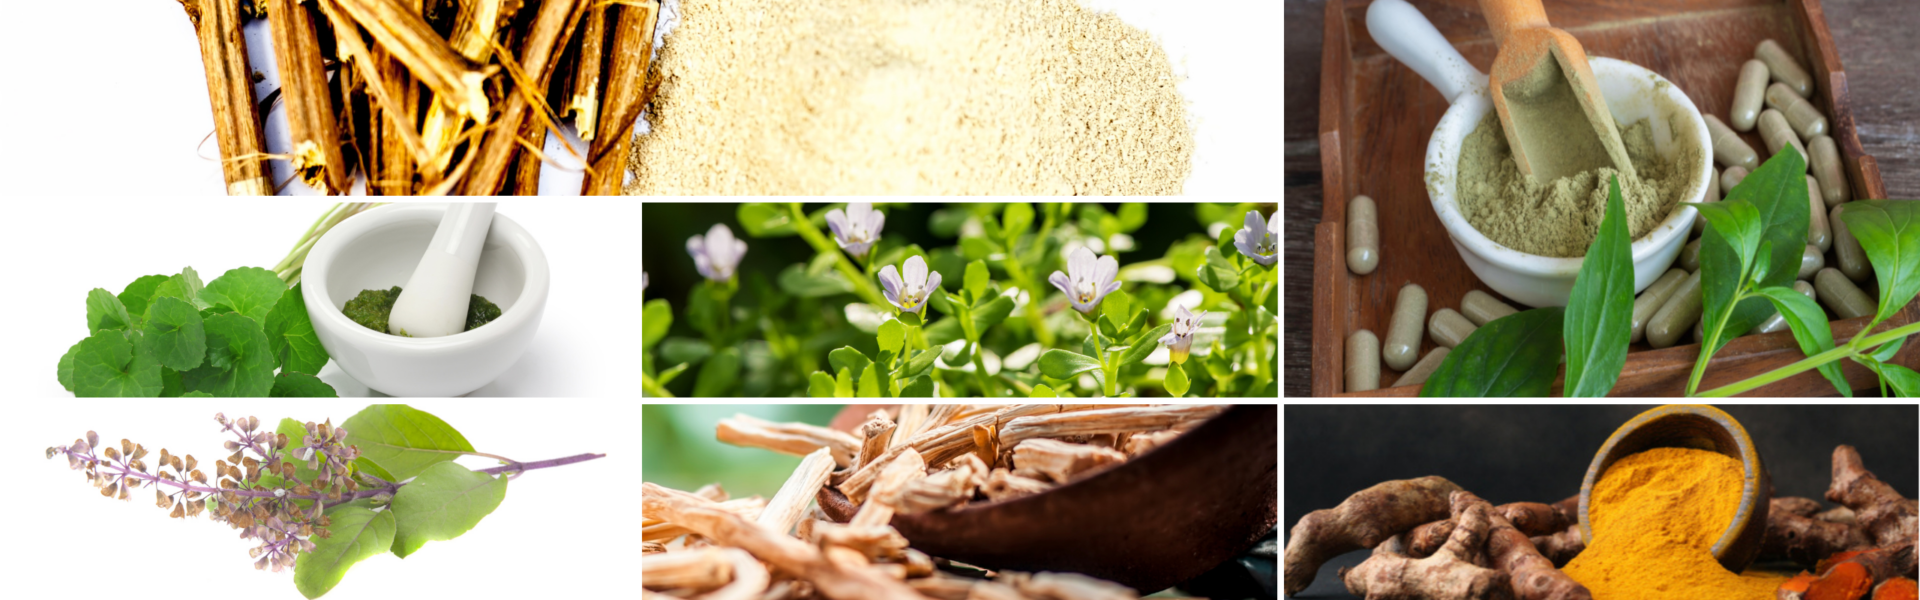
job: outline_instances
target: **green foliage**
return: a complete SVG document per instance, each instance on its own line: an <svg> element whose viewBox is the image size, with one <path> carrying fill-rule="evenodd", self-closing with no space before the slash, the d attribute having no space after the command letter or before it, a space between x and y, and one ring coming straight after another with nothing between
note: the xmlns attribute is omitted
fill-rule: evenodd
<svg viewBox="0 0 1920 600"><path fill-rule="evenodd" d="M642 328L643 332L642 345L642 351L650 349L667 335L673 321L671 306L663 299L655 299L647 302L644 306L642 320Z"/></svg>
<svg viewBox="0 0 1920 600"><path fill-rule="evenodd" d="M1561 354L1564 308L1550 307L1528 310L1494 320L1479 328L1450 353L1419 390L1422 397L1494 397L1545 396L1550 390Z"/></svg>
<svg viewBox="0 0 1920 600"><path fill-rule="evenodd" d="M299 373L316 376L331 357L320 343L309 316L303 296L302 284L297 284L283 295L268 314L264 325L272 352L283 373Z"/></svg>
<svg viewBox="0 0 1920 600"><path fill-rule="evenodd" d="M1190 388L1190 382L1182 365L1176 364L1169 364L1164 381L1164 387L1168 393L1175 397L1183 397Z"/></svg>
<svg viewBox="0 0 1920 600"><path fill-rule="evenodd" d="M338 397L334 389L312 375L299 372L282 372L274 378L268 397L289 398Z"/></svg>
<svg viewBox="0 0 1920 600"><path fill-rule="evenodd" d="M396 517L392 511L376 511L360 505L346 504L327 509L326 514L331 521L330 537L313 536L314 549L300 554L295 565L294 579L299 592L308 599L317 598L329 592L344 578L346 571L359 562L385 552L392 547L397 528Z"/></svg>
<svg viewBox="0 0 1920 600"><path fill-rule="evenodd" d="M1908 201L1866 200L1848 203L1841 217L1872 263L1879 285L1878 309L1873 323L1884 321L1909 303L1920 290L1920 203Z"/></svg>
<svg viewBox="0 0 1920 600"><path fill-rule="evenodd" d="M695 394L699 396L719 396L736 386L740 369L740 357L738 348L729 347L716 352L701 369L695 385Z"/></svg>
<svg viewBox="0 0 1920 600"><path fill-rule="evenodd" d="M202 391L218 397L259 397L267 395L271 389L276 362L260 323L239 313L225 313L205 319L203 324L206 335L207 358L201 367L182 372L182 380L186 391Z"/></svg>
<svg viewBox="0 0 1920 600"><path fill-rule="evenodd" d="M421 548L428 541L451 540L469 531L497 508L504 498L508 485L508 478L475 472L456 463L444 462L427 468L394 495L391 506L397 525L392 541L392 552L403 559Z"/></svg>
<svg viewBox="0 0 1920 600"><path fill-rule="evenodd" d="M150 354L138 354L122 333L111 330L100 330L76 346L77 352L73 355L72 366L73 391L80 397L140 397L157 395L161 388L160 367Z"/></svg>
<svg viewBox="0 0 1920 600"><path fill-rule="evenodd" d="M147 275L139 278L127 285L117 297L121 302L128 313L136 318L145 314L149 304L153 299L160 285L168 280L168 276L162 275Z"/></svg>
<svg viewBox="0 0 1920 600"><path fill-rule="evenodd" d="M1631 334L1632 309L1635 277L1623 201L1617 178L1610 180L1607 206L1597 236L1589 248L1572 289L1563 324L1567 363L1564 392L1567 397L1602 397L1611 391L1624 365Z"/></svg>
<svg viewBox="0 0 1920 600"><path fill-rule="evenodd" d="M142 353L151 355L161 366L178 371L194 369L204 361L207 351L207 338L202 317L190 304L176 298L164 297L155 300L147 310L147 318L137 342Z"/></svg>
<svg viewBox="0 0 1920 600"><path fill-rule="evenodd" d="M904 340L905 328L900 321L890 319L882 324L878 330L877 341L880 349L884 351L890 351L898 354L901 350Z"/></svg>
<svg viewBox="0 0 1920 600"><path fill-rule="evenodd" d="M88 331L113 330L122 330L134 327L132 318L126 308L116 296L105 289L95 288L89 292L86 304Z"/></svg>
<svg viewBox="0 0 1920 600"><path fill-rule="evenodd" d="M207 284L200 296L213 306L225 308L232 312L241 314L258 322L264 322L268 313L287 290L286 283L271 271L256 267L241 267L229 271Z"/></svg>
<svg viewBox="0 0 1920 600"><path fill-rule="evenodd" d="M370 405L340 425L348 430L347 443L358 447L362 456L379 465L394 477L402 480L416 476L432 466L475 451L473 446L454 428L434 415L404 405Z"/></svg>
<svg viewBox="0 0 1920 600"><path fill-rule="evenodd" d="M1039 360L1040 369L1046 376L1056 379L1069 379L1081 373L1099 368L1100 364L1098 360L1092 357L1066 350L1052 349L1043 353Z"/></svg>
<svg viewBox="0 0 1920 600"><path fill-rule="evenodd" d="M1205 253L1205 263L1198 268L1196 275L1200 283L1215 291L1225 293L1238 286L1240 282L1239 270L1228 262L1216 247L1209 247ZM1229 243L1228 248L1232 247Z"/></svg>

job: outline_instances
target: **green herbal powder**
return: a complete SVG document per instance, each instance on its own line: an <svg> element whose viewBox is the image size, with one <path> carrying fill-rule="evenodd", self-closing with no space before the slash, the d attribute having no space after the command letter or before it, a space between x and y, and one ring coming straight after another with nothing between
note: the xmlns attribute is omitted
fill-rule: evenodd
<svg viewBox="0 0 1920 600"><path fill-rule="evenodd" d="M1645 118L1621 128L1621 136L1637 175L1622 175L1609 166L1540 184L1532 183L1519 171L1496 113L1491 110L1465 141L1458 165L1456 194L1466 220L1496 243L1527 253L1553 257L1582 257L1594 239L1605 212L1609 178L1619 175L1630 235L1636 241L1661 223L1693 184L1690 175L1698 172L1704 155L1700 148L1681 148L1671 159L1659 156L1653 142L1651 122Z"/></svg>
<svg viewBox="0 0 1920 600"><path fill-rule="evenodd" d="M389 290L365 289L344 306L342 311L349 319L370 329L383 333L389 333L389 319L395 302L402 291L402 287L396 286ZM464 331L470 331L488 323L500 316L503 312L495 304L478 295L471 295Z"/></svg>

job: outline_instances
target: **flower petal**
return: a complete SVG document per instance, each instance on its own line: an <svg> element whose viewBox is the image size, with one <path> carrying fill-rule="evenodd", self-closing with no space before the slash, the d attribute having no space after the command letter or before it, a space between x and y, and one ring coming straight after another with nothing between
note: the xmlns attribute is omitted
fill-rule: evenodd
<svg viewBox="0 0 1920 600"><path fill-rule="evenodd" d="M935 290L939 290L942 279L940 272L935 271L930 273L924 289L928 291L929 298Z"/></svg>
<svg viewBox="0 0 1920 600"><path fill-rule="evenodd" d="M1098 289L1094 301L1095 305L1102 301L1104 297L1119 289L1123 285L1119 282L1111 282Z"/></svg>
<svg viewBox="0 0 1920 600"><path fill-rule="evenodd" d="M847 216L839 209L831 209L826 213L825 218L834 237L838 240L844 241L846 239L849 223Z"/></svg>
<svg viewBox="0 0 1920 600"><path fill-rule="evenodd" d="M1068 272L1073 280L1077 281L1090 278L1097 263L1096 257L1092 250L1082 245L1070 254L1068 262Z"/></svg>
<svg viewBox="0 0 1920 600"><path fill-rule="evenodd" d="M885 219L885 214L878 211L872 211L868 214L867 221L867 230L870 237L877 240L884 227Z"/></svg>
<svg viewBox="0 0 1920 600"><path fill-rule="evenodd" d="M1244 226L1244 230L1251 232L1252 237L1257 239L1265 235L1267 228L1265 221L1257 210L1250 210L1245 217Z"/></svg>
<svg viewBox="0 0 1920 600"><path fill-rule="evenodd" d="M1073 296L1071 280L1068 275L1060 271L1055 271L1049 276L1048 281L1070 298Z"/></svg>
<svg viewBox="0 0 1920 600"><path fill-rule="evenodd" d="M923 258L919 255L910 256L905 262L903 269L904 281L910 285L917 286L924 286L928 276L928 268Z"/></svg>
<svg viewBox="0 0 1920 600"><path fill-rule="evenodd" d="M1169 333L1158 340L1158 343L1165 345L1172 345L1177 339L1177 334Z"/></svg>
<svg viewBox="0 0 1920 600"><path fill-rule="evenodd" d="M1104 286L1109 283L1113 282L1117 275L1118 267L1117 260L1111 256L1101 256L1095 264L1095 268L1092 274L1092 279L1097 285Z"/></svg>
<svg viewBox="0 0 1920 600"><path fill-rule="evenodd" d="M864 224L869 215L872 213L872 208L871 203L856 202L847 204L845 215L848 223L853 224Z"/></svg>
<svg viewBox="0 0 1920 600"><path fill-rule="evenodd" d="M726 270L731 273L743 258L748 249L748 245L742 240L733 240L733 246L729 262L726 266Z"/></svg>
<svg viewBox="0 0 1920 600"><path fill-rule="evenodd" d="M902 288L903 283L897 269L892 265L885 265L880 272L879 277L885 289L885 295L889 301L896 301Z"/></svg>

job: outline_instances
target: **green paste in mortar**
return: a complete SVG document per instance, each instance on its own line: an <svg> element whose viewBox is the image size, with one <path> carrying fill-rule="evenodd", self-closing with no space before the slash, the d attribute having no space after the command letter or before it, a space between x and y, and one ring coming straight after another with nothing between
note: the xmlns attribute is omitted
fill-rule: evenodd
<svg viewBox="0 0 1920 600"><path fill-rule="evenodd" d="M1491 110L1464 142L1456 176L1459 207L1469 223L1496 243L1526 253L1552 257L1582 257L1594 239L1605 212L1609 178L1620 174L1614 169L1605 167L1543 184L1533 184L1519 171L1496 113ZM1657 155L1650 120L1642 119L1621 128L1621 138L1637 174L1619 176L1631 239L1638 240L1659 225L1694 184L1690 175L1699 173L1704 155L1701 149L1681 146L1671 160Z"/></svg>

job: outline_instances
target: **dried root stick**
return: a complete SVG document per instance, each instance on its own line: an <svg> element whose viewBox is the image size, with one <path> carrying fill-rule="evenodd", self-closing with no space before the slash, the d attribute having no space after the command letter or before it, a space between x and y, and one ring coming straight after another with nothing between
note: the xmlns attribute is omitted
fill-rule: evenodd
<svg viewBox="0 0 1920 600"><path fill-rule="evenodd" d="M1763 559L1784 558L1805 565L1813 565L1831 556L1849 549L1869 545L1869 541L1860 529L1845 524L1828 522L1787 512L1769 512L1760 555Z"/></svg>
<svg viewBox="0 0 1920 600"><path fill-rule="evenodd" d="M1577 516L1560 510L1556 505L1528 502L1516 502L1493 507L1494 514L1505 519L1521 533L1529 537L1551 535L1577 524ZM1415 528L1406 536L1409 544L1409 554L1416 557L1424 557L1437 550L1450 536L1454 526L1450 519L1425 524Z"/></svg>
<svg viewBox="0 0 1920 600"><path fill-rule="evenodd" d="M1335 508L1315 511L1302 518L1290 531L1283 564L1285 594L1291 596L1305 589L1313 580L1321 566L1331 558L1352 550L1375 547L1393 536L1425 523L1445 518L1449 515L1449 495L1461 488L1445 479L1435 475L1416 479L1391 481L1379 484L1354 494Z"/></svg>
<svg viewBox="0 0 1920 600"><path fill-rule="evenodd" d="M722 551L732 570L732 581L708 594L701 596L702 600L757 600L768 588L770 581L770 574L764 566L748 552L735 548L727 548Z"/></svg>
<svg viewBox="0 0 1920 600"><path fill-rule="evenodd" d="M804 542L713 506L710 501L685 494L659 493L655 484L643 483L643 514L656 514L668 521L684 526L723 545L739 547L778 569L810 581L821 595L838 600L870 599L887 600L918 600L920 596L904 584L869 570L844 568L830 562L814 547ZM651 576L643 572L643 578Z"/></svg>
<svg viewBox="0 0 1920 600"><path fill-rule="evenodd" d="M180 0L195 28L205 71L223 172L229 195L269 195L274 192L268 179L262 122L255 109L256 99L253 88L239 0Z"/></svg>
<svg viewBox="0 0 1920 600"><path fill-rule="evenodd" d="M1541 554L1552 562L1556 568L1562 568L1584 550L1585 544L1578 525L1574 524L1562 531L1550 535L1533 537L1529 540Z"/></svg>
<svg viewBox="0 0 1920 600"><path fill-rule="evenodd" d="M739 446L761 448L795 456L805 456L821 448L827 448L837 467L848 467L861 450L862 442L849 434L828 428L799 423L774 423L742 414L738 414L731 418L721 420L716 429L716 438L721 442Z"/></svg>
<svg viewBox="0 0 1920 600"><path fill-rule="evenodd" d="M1890 546L1904 542L1911 543L1920 531L1920 516L1916 515L1916 501L1904 497L1865 468L1857 451L1852 446L1842 445L1835 449L1832 461L1832 483L1826 495L1828 500L1842 504L1853 510L1856 523L1877 546Z"/></svg>
<svg viewBox="0 0 1920 600"><path fill-rule="evenodd" d="M1488 552L1492 566L1507 574L1515 597L1521 600L1592 600L1592 593L1558 568L1538 551L1525 534L1513 525L1508 518L1499 515L1499 510L1493 510L1488 540ZM1453 502L1487 502L1468 492L1455 492ZM1525 510L1519 510L1520 514L1533 514ZM1550 511L1548 505L1536 505Z"/></svg>
<svg viewBox="0 0 1920 600"><path fill-rule="evenodd" d="M833 462L828 449L821 448L803 458L802 462L762 511L756 521L760 525L783 535L792 530L808 505L824 485L833 467Z"/></svg>
<svg viewBox="0 0 1920 600"><path fill-rule="evenodd" d="M1475 564L1474 558L1485 545L1492 524L1491 507L1483 502L1469 502L1464 500L1452 503L1453 519L1457 525L1447 543L1429 557L1416 559L1399 552L1395 544L1376 544L1373 556L1353 568L1343 570L1341 575L1349 592L1371 600L1476 600L1513 598L1508 574Z"/></svg>

